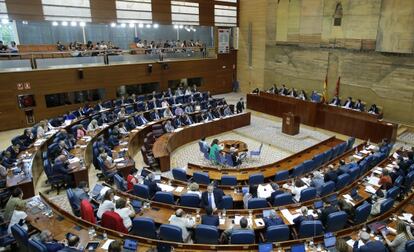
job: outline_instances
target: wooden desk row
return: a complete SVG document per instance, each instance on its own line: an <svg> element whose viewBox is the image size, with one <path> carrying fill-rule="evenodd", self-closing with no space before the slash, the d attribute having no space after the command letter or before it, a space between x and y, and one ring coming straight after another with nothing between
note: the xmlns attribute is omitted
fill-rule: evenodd
<svg viewBox="0 0 414 252"><path fill-rule="evenodd" d="M301 117L301 123L309 126L316 127L328 130L366 140L370 140L377 143L385 138L395 140L397 132L398 125L381 120L375 115L363 112L333 106L321 103L316 103L309 101L305 101L294 98L261 92L257 95L253 94L247 94L247 108L280 117L285 113L290 112Z"/></svg>

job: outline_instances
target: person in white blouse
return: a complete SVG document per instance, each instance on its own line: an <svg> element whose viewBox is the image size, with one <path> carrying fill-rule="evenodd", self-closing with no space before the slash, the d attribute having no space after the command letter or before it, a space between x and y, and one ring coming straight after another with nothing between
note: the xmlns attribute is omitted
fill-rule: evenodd
<svg viewBox="0 0 414 252"><path fill-rule="evenodd" d="M114 197L114 193L112 189L110 189L106 191L102 202L99 207L97 212L97 216L100 220L101 219L104 212L113 210L114 208L115 210Z"/></svg>
<svg viewBox="0 0 414 252"><path fill-rule="evenodd" d="M169 106L169 104L167 100L165 98L161 103L162 108L168 108Z"/></svg>
<svg viewBox="0 0 414 252"><path fill-rule="evenodd" d="M301 191L307 188L307 187L303 182L301 179L296 179L294 183L293 184L289 184L285 187L284 185L284 189L285 188L289 189L294 196L294 200L297 202L300 202L300 199Z"/></svg>
<svg viewBox="0 0 414 252"><path fill-rule="evenodd" d="M115 207L115 212L119 214L123 221L123 223L126 229L131 230L132 226L132 222L131 217L132 219L135 215L135 211L131 204L129 202L122 198L118 198L120 199L116 200Z"/></svg>
<svg viewBox="0 0 414 252"><path fill-rule="evenodd" d="M98 123L96 119L94 119L88 124L87 131L91 132L89 131L94 131L98 129L99 127Z"/></svg>
<svg viewBox="0 0 414 252"><path fill-rule="evenodd" d="M47 120L43 120L45 121L41 121L36 129L36 138L39 139L44 137L46 132L48 131L48 124Z"/></svg>
<svg viewBox="0 0 414 252"><path fill-rule="evenodd" d="M173 117L173 115L169 107L168 107L164 110L163 115L164 118L170 117Z"/></svg>
<svg viewBox="0 0 414 252"><path fill-rule="evenodd" d="M195 226L195 222L194 219L190 218L189 216L185 216L185 213L183 209L177 209L175 215L172 215L170 218L170 224L173 225L180 227L182 231L182 238L184 242L189 242L191 238L191 233L186 229L188 228L192 228Z"/></svg>
<svg viewBox="0 0 414 252"><path fill-rule="evenodd" d="M118 111L117 118L118 120L122 119L126 117L126 112L124 107L122 107L119 112Z"/></svg>

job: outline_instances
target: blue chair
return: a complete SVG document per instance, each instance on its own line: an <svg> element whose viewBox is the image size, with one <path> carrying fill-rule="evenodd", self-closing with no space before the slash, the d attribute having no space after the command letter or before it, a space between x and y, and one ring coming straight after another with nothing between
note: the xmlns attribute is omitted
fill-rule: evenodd
<svg viewBox="0 0 414 252"><path fill-rule="evenodd" d="M202 172L194 172L193 174L193 178L194 182L195 182L199 184L205 185L209 185L210 183L210 179L208 173Z"/></svg>
<svg viewBox="0 0 414 252"><path fill-rule="evenodd" d="M369 216L371 211L372 205L368 203L364 203L356 208L355 211L355 216L352 222L356 225L364 222L368 219Z"/></svg>
<svg viewBox="0 0 414 252"><path fill-rule="evenodd" d="M285 225L281 224L283 225L278 225L270 226L268 227L265 233L265 238L266 242L277 242L286 241L290 239L290 231L288 225Z"/></svg>
<svg viewBox="0 0 414 252"><path fill-rule="evenodd" d="M73 192L71 188L70 188L66 190L68 200L70 204L73 214L79 217L80 217L80 205L77 205L77 202L79 202L79 200Z"/></svg>
<svg viewBox="0 0 414 252"><path fill-rule="evenodd" d="M186 182L188 181L187 177L186 172L184 169L178 168L173 168L172 171L173 178L176 180L178 180Z"/></svg>
<svg viewBox="0 0 414 252"><path fill-rule="evenodd" d="M388 211L393 207L394 203L394 199L390 198L387 199L383 202L381 203L380 208L380 214L382 214Z"/></svg>
<svg viewBox="0 0 414 252"><path fill-rule="evenodd" d="M358 165L355 167L353 167L349 169L348 173L350 176L350 181L353 181L357 179L360 173L360 168Z"/></svg>
<svg viewBox="0 0 414 252"><path fill-rule="evenodd" d="M275 174L274 181L277 182L289 179L289 170L286 170L278 172Z"/></svg>
<svg viewBox="0 0 414 252"><path fill-rule="evenodd" d="M273 202L273 206L282 206L294 203L293 201L293 197L291 193L281 193L283 194L276 195L274 198Z"/></svg>
<svg viewBox="0 0 414 252"><path fill-rule="evenodd" d="M219 234L217 227L208 225L199 224L195 229L195 243L202 244L218 244Z"/></svg>
<svg viewBox="0 0 414 252"><path fill-rule="evenodd" d="M406 252L410 252L414 251L414 240L409 240L411 241L407 241L405 248L405 250Z"/></svg>
<svg viewBox="0 0 414 252"><path fill-rule="evenodd" d="M313 160L307 160L303 162L304 170L302 174L301 175L304 173L310 172L311 171L316 168L316 162Z"/></svg>
<svg viewBox="0 0 414 252"><path fill-rule="evenodd" d="M165 192L159 191L155 193L153 200L159 202L167 204L175 205L174 196L172 192Z"/></svg>
<svg viewBox="0 0 414 252"><path fill-rule="evenodd" d="M174 225L168 224L162 224L160 227L160 239L163 240L182 243L183 242L182 235L182 231L180 227Z"/></svg>
<svg viewBox="0 0 414 252"><path fill-rule="evenodd" d="M249 185L254 185L263 184L264 182L264 178L263 174L253 174L249 176Z"/></svg>
<svg viewBox="0 0 414 252"><path fill-rule="evenodd" d="M131 114L134 113L134 106L132 105L127 105L125 108L125 110L127 114Z"/></svg>
<svg viewBox="0 0 414 252"><path fill-rule="evenodd" d="M47 159L43 161L43 165L44 171L47 177L48 184L50 184L51 188L51 190L55 189L57 190L57 194L59 194L61 188L64 187L65 183L64 177L62 176L57 176L53 174L53 170L49 160Z"/></svg>
<svg viewBox="0 0 414 252"><path fill-rule="evenodd" d="M394 184L396 186L401 186L404 180L404 177L400 175L401 176L399 176L395 179Z"/></svg>
<svg viewBox="0 0 414 252"><path fill-rule="evenodd" d="M28 241L28 245L29 251L34 252L48 252L47 248L41 242L34 239L32 239Z"/></svg>
<svg viewBox="0 0 414 252"><path fill-rule="evenodd" d="M222 205L218 207L221 209L233 209L233 198L229 195L225 195L227 196L223 196L221 204Z"/></svg>
<svg viewBox="0 0 414 252"><path fill-rule="evenodd" d="M148 186L143 184L135 184L133 187L133 189L132 194L133 194L143 199L150 199L150 195Z"/></svg>
<svg viewBox="0 0 414 252"><path fill-rule="evenodd" d="M331 232L335 232L344 228L347 221L347 216L346 212L342 211L337 211L339 212L335 212L328 215L326 225L326 231Z"/></svg>
<svg viewBox="0 0 414 252"><path fill-rule="evenodd" d="M266 199L258 198L253 198L249 200L248 201L248 209L251 209L264 208L268 207Z"/></svg>
<svg viewBox="0 0 414 252"><path fill-rule="evenodd" d="M263 144L262 142L258 150L254 150L250 151L250 158L252 158L254 156L258 156L260 159L261 152L263 145Z"/></svg>
<svg viewBox="0 0 414 252"><path fill-rule="evenodd" d="M237 184L237 178L235 176L227 175L223 175L221 178L221 185L226 186L236 186Z"/></svg>
<svg viewBox="0 0 414 252"><path fill-rule="evenodd" d="M15 241L14 237L10 234L8 232L8 222L4 222L3 218L0 217L0 247L7 247L12 244L16 242ZM9 198L8 196L7 199Z"/></svg>
<svg viewBox="0 0 414 252"><path fill-rule="evenodd" d="M292 175L290 176L294 177L298 177L302 175L305 171L305 167L303 163L301 164L300 164L296 166L292 169Z"/></svg>
<svg viewBox="0 0 414 252"><path fill-rule="evenodd" d="M233 161L233 159L231 155L229 154L225 154L224 157L224 165L226 165L230 167L234 167L237 166ZM223 155L218 155L218 158L220 164L220 160L222 162Z"/></svg>
<svg viewBox="0 0 414 252"><path fill-rule="evenodd" d="M196 208L200 206L200 197L199 199L198 195L185 193L186 194L181 195L180 205L189 207L193 207Z"/></svg>
<svg viewBox="0 0 414 252"><path fill-rule="evenodd" d="M317 167L321 166L324 160L324 158L325 154L323 153L322 153L315 155L313 158L313 159L315 163L315 167Z"/></svg>
<svg viewBox="0 0 414 252"><path fill-rule="evenodd" d="M331 193L335 190L335 183L332 181L327 181L329 182L325 182L321 187L320 195L318 196L323 197Z"/></svg>
<svg viewBox="0 0 414 252"><path fill-rule="evenodd" d="M19 251L30 251L28 248L28 235L27 231L17 224L11 226L11 232L19 248Z"/></svg>
<svg viewBox="0 0 414 252"><path fill-rule="evenodd" d="M255 235L253 230L236 230L232 232L230 239L230 243L233 244L251 244L255 243Z"/></svg>
<svg viewBox="0 0 414 252"><path fill-rule="evenodd" d="M346 186L347 186L350 181L350 175L348 174L343 174L339 176L338 177L336 185L336 189L337 191L340 190Z"/></svg>
<svg viewBox="0 0 414 252"><path fill-rule="evenodd" d="M323 232L323 226L321 221L317 220L312 220L314 221L302 221L299 228L299 233L298 231L299 238L305 238L317 236L322 234Z"/></svg>
<svg viewBox="0 0 414 252"><path fill-rule="evenodd" d="M127 183L119 174L115 174L114 177L114 182L117 189L121 191L126 192L127 190Z"/></svg>
<svg viewBox="0 0 414 252"><path fill-rule="evenodd" d="M303 202L311 200L315 198L317 193L316 189L312 187L310 187L305 189L304 188L301 192L300 197L300 202Z"/></svg>
<svg viewBox="0 0 414 252"><path fill-rule="evenodd" d="M350 150L353 146L355 142L355 138L354 137L350 137L347 141L347 146L346 150Z"/></svg>
<svg viewBox="0 0 414 252"><path fill-rule="evenodd" d="M395 186L391 188L387 191L386 197L389 198L393 199L395 200L399 194L400 190L401 189L397 186Z"/></svg>
<svg viewBox="0 0 414 252"><path fill-rule="evenodd" d="M147 238L153 239L157 239L156 225L153 219L146 217L137 217L133 219L132 224L132 228L130 232L131 234Z"/></svg>

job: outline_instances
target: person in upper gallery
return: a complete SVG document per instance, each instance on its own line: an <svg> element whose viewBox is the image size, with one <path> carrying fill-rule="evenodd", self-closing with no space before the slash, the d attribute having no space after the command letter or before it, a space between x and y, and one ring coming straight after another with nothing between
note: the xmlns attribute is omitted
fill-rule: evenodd
<svg viewBox="0 0 414 252"><path fill-rule="evenodd" d="M307 100L307 96L304 90L301 90L299 94L296 98L302 100Z"/></svg>
<svg viewBox="0 0 414 252"><path fill-rule="evenodd" d="M278 89L276 85L277 84L273 84L271 88L270 88L265 92L274 94L278 93Z"/></svg>
<svg viewBox="0 0 414 252"><path fill-rule="evenodd" d="M172 120L172 123L175 128L178 128L183 126L182 121L181 123L180 117L176 116L178 117L174 117Z"/></svg>
<svg viewBox="0 0 414 252"><path fill-rule="evenodd" d="M167 100L167 99L164 98L162 102L161 103L161 107L164 108L168 108L170 105Z"/></svg>
<svg viewBox="0 0 414 252"><path fill-rule="evenodd" d="M259 88L255 88L252 92L252 94L259 94L260 91Z"/></svg>
<svg viewBox="0 0 414 252"><path fill-rule="evenodd" d="M228 116L232 115L232 112L229 106L227 105L225 105L223 109L223 114L224 116Z"/></svg>
<svg viewBox="0 0 414 252"><path fill-rule="evenodd" d="M136 128L136 125L134 119L131 117L129 118L125 121L125 126L128 132L129 131L130 131Z"/></svg>
<svg viewBox="0 0 414 252"><path fill-rule="evenodd" d="M193 113L194 111L193 107L191 106L193 105L188 104L190 105L185 106L184 112L187 113Z"/></svg>
<svg viewBox="0 0 414 252"><path fill-rule="evenodd" d="M178 89L175 90L175 96L182 96L183 95L183 91L182 91L180 86L176 88Z"/></svg>
<svg viewBox="0 0 414 252"><path fill-rule="evenodd" d="M131 230L132 226L132 222L131 217L132 219L135 215L135 211L131 204L130 203L128 199L128 201L124 200L126 199L120 198L118 200L117 198L115 205L115 209L114 211L119 214L120 217L122 218L124 227L128 230Z"/></svg>
<svg viewBox="0 0 414 252"><path fill-rule="evenodd" d="M167 133L171 133L174 132L175 129L173 125L172 125L170 120L167 120L165 123L164 128Z"/></svg>
<svg viewBox="0 0 414 252"><path fill-rule="evenodd" d="M337 106L341 106L341 101L338 96L334 96L334 97L329 104L330 105Z"/></svg>
<svg viewBox="0 0 414 252"><path fill-rule="evenodd" d="M102 101L100 99L96 105L95 104L94 110L99 112L100 111L104 110L106 108L102 105Z"/></svg>
<svg viewBox="0 0 414 252"><path fill-rule="evenodd" d="M64 242L66 241L58 242L55 240L54 239L53 235L48 229L41 231L40 235L39 236L40 242L46 247L47 251L48 252L56 252L64 248L65 247Z"/></svg>
<svg viewBox="0 0 414 252"><path fill-rule="evenodd" d="M90 123L88 125L87 130L88 132L92 132L98 129L99 128L98 121L96 119L92 119Z"/></svg>
<svg viewBox="0 0 414 252"><path fill-rule="evenodd" d="M8 147L6 150L7 151L10 153L10 157L12 160L16 160L18 157L18 153L19 155L21 148L20 150L20 145L16 143L17 144L14 144Z"/></svg>
<svg viewBox="0 0 414 252"><path fill-rule="evenodd" d="M190 87L187 87L186 91L185 89L185 95L191 95L192 93Z"/></svg>
<svg viewBox="0 0 414 252"><path fill-rule="evenodd" d="M381 233L386 243L391 250L391 251L396 252L406 252L406 243L413 238L409 228L408 227L405 223L399 220L397 220L397 225L396 232L392 230L388 230L393 234L396 235L396 236L392 242L389 240L386 231L383 229L381 229Z"/></svg>
<svg viewBox="0 0 414 252"><path fill-rule="evenodd" d="M279 90L279 95L283 95L284 96L289 94L289 91L284 84L283 84L281 88Z"/></svg>
<svg viewBox="0 0 414 252"><path fill-rule="evenodd" d="M336 183L337 181L338 176L336 171L335 170L333 165L331 164L330 164L327 169L324 176L324 180L325 182L332 181Z"/></svg>
<svg viewBox="0 0 414 252"><path fill-rule="evenodd" d="M245 108L244 101L243 102L243 97L241 97L237 103L236 106L236 112L238 113L242 113Z"/></svg>
<svg viewBox="0 0 414 252"><path fill-rule="evenodd" d="M119 125L119 131L122 136L126 136L130 133L129 132L124 122L120 122Z"/></svg>
<svg viewBox="0 0 414 252"><path fill-rule="evenodd" d="M377 104L372 104L369 110L368 109L368 113L373 114L379 114L379 110L376 105Z"/></svg>
<svg viewBox="0 0 414 252"><path fill-rule="evenodd" d="M288 96L293 97L297 97L297 92L295 88L292 88L288 95Z"/></svg>
<svg viewBox="0 0 414 252"><path fill-rule="evenodd" d="M188 185L188 189L187 193L189 194L193 194L197 195L201 200L201 195L202 195L199 189L199 187L198 183L194 182L193 182Z"/></svg>
<svg viewBox="0 0 414 252"><path fill-rule="evenodd" d="M82 138L86 135L86 131L83 126L82 124L78 124L76 127L76 139L78 140Z"/></svg>
<svg viewBox="0 0 414 252"><path fill-rule="evenodd" d="M48 133L49 129L48 125L47 120L43 120L41 121L40 121L38 125L34 127L36 127L35 133L36 131L36 139L39 139L44 137L47 131Z"/></svg>
<svg viewBox="0 0 414 252"><path fill-rule="evenodd" d="M11 155L9 151L4 151L1 156L2 156L2 160L1 163L4 167L9 168L13 167L15 165L13 164L16 160L12 158L11 159Z"/></svg>
<svg viewBox="0 0 414 252"><path fill-rule="evenodd" d="M31 131L31 129L25 129L23 135L22 134L19 138L22 145L21 147L23 151L24 150L28 148L32 145L35 140L34 136Z"/></svg>
<svg viewBox="0 0 414 252"><path fill-rule="evenodd" d="M103 162L103 169L105 170L104 172L110 177L112 177L117 171L116 164L112 161L112 157L110 160L108 157L107 153L102 153L100 156Z"/></svg>
<svg viewBox="0 0 414 252"><path fill-rule="evenodd" d="M170 109L170 107L166 107L168 108L165 108L162 114L163 114L163 118L170 118L174 116Z"/></svg>
<svg viewBox="0 0 414 252"><path fill-rule="evenodd" d="M182 231L182 238L183 242L189 242L191 239L191 232L187 229L189 228L193 228L196 224L192 218L189 217L191 216L186 216L186 214L183 209L180 208L176 210L175 215L172 215L170 219L169 224L179 227Z"/></svg>
<svg viewBox="0 0 414 252"><path fill-rule="evenodd" d="M157 191L161 191L161 188L158 186L156 181L155 180L155 175L153 173L149 173L146 177L144 181L144 184L148 186L149 192L150 197L152 198L155 194Z"/></svg>
<svg viewBox="0 0 414 252"><path fill-rule="evenodd" d="M283 219L279 216L277 214L274 210L271 210L269 216L264 218L265 227L266 229L271 226L281 225L285 224L284 223Z"/></svg>
<svg viewBox="0 0 414 252"><path fill-rule="evenodd" d="M191 93L197 93L198 91L197 86L195 83L192 87L191 91L193 92Z"/></svg>
<svg viewBox="0 0 414 252"><path fill-rule="evenodd" d="M121 108L117 115L117 120L124 119L127 115L124 107L121 107Z"/></svg>
<svg viewBox="0 0 414 252"><path fill-rule="evenodd" d="M329 214L336 212L340 211L339 210L336 205L328 203L329 202L324 202L324 208L318 213L318 217L326 228L327 221L327 217L328 219Z"/></svg>
<svg viewBox="0 0 414 252"><path fill-rule="evenodd" d="M182 124L187 126L193 124L193 123L192 119L188 116L190 115L184 114L180 117L180 119L182 123Z"/></svg>
<svg viewBox="0 0 414 252"><path fill-rule="evenodd" d="M363 231L359 233L359 239L356 239L356 240L353 245L353 252L387 252L388 250L382 242L378 240L371 240L370 236L367 232ZM359 247L359 243L360 239L364 245L360 246Z"/></svg>
<svg viewBox="0 0 414 252"><path fill-rule="evenodd" d="M219 217L213 214L213 209L209 206L205 208L206 214L201 216L201 224L215 226L219 226Z"/></svg>
<svg viewBox="0 0 414 252"><path fill-rule="evenodd" d="M129 104L130 103L132 104L136 102L137 102L136 94L134 93L132 93L128 98L127 100Z"/></svg>
<svg viewBox="0 0 414 252"><path fill-rule="evenodd" d="M151 99L152 100L147 101L147 105L148 109L152 109L157 108L156 98L155 97Z"/></svg>
<svg viewBox="0 0 414 252"><path fill-rule="evenodd" d="M149 122L148 121L145 117L143 113L139 114L139 115L135 117L136 123L139 126L145 125Z"/></svg>
<svg viewBox="0 0 414 252"><path fill-rule="evenodd" d="M354 105L354 108L355 110L364 111L364 106L361 101L362 100L358 99L357 100Z"/></svg>
<svg viewBox="0 0 414 252"><path fill-rule="evenodd" d="M217 209L217 208L221 206L223 197L223 193L218 188L217 190L213 184L209 184L207 188L207 191L204 191L201 196L201 205L205 208L210 206L213 210L214 213Z"/></svg>
<svg viewBox="0 0 414 252"><path fill-rule="evenodd" d="M120 99L121 105L125 105L129 103L128 102L123 94Z"/></svg>
<svg viewBox="0 0 414 252"><path fill-rule="evenodd" d="M172 97L174 95L172 91L171 92L171 88L168 88L166 92L164 92L164 96L167 97Z"/></svg>
<svg viewBox="0 0 414 252"><path fill-rule="evenodd" d="M152 121L156 121L161 119L158 113L159 112L155 110L155 111L150 112L150 117Z"/></svg>
<svg viewBox="0 0 414 252"><path fill-rule="evenodd" d="M345 108L349 109L353 109L354 107L354 102L352 101L352 97L348 97L343 106Z"/></svg>
<svg viewBox="0 0 414 252"><path fill-rule="evenodd" d="M287 189L289 189L294 196L294 200L297 202L300 202L301 191L307 188L307 187L301 179L296 179L293 184L289 184L287 185Z"/></svg>
<svg viewBox="0 0 414 252"><path fill-rule="evenodd" d="M229 242L231 237L232 233L238 230L251 230L248 225L248 221L246 217L242 217L240 220L239 226L237 225L235 225L231 228L226 230L221 234L220 241L224 244Z"/></svg>
<svg viewBox="0 0 414 252"><path fill-rule="evenodd" d="M184 114L184 110L180 107L182 106L177 106L175 109L174 113L176 116L180 116ZM172 113L171 114L172 116Z"/></svg>

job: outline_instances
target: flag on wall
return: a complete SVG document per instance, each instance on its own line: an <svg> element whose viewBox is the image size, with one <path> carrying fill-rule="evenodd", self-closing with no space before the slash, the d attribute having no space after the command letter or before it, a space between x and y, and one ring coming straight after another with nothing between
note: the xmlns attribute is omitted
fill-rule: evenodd
<svg viewBox="0 0 414 252"><path fill-rule="evenodd" d="M323 101L321 102L326 102L328 101L327 90L328 86L327 88L328 84L328 76L326 73L326 75L323 88Z"/></svg>
<svg viewBox="0 0 414 252"><path fill-rule="evenodd" d="M335 96L338 96L339 98L340 85L340 81L341 77L339 76L337 81L336 86Z"/></svg>

